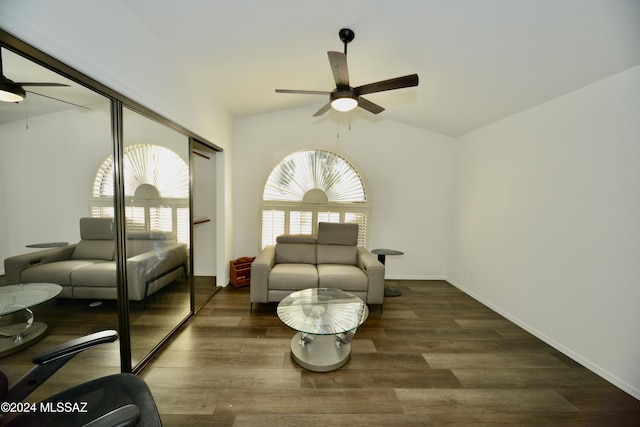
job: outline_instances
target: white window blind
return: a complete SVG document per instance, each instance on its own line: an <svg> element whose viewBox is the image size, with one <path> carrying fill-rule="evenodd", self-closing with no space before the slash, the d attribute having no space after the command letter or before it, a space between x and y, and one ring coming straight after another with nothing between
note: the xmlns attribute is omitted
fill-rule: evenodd
<svg viewBox="0 0 640 427"><path fill-rule="evenodd" d="M262 221L261 225L262 233L262 241L267 243L263 247L271 244L275 244L276 238L278 236L285 233L285 211L272 209L273 210L262 210Z"/></svg>
<svg viewBox="0 0 640 427"><path fill-rule="evenodd" d="M358 246L367 246L367 219L369 215L369 208L364 183L360 174L349 161L335 153L324 150L304 150L289 155L274 167L265 185L261 207L261 248L275 243L276 237L282 234L305 234L316 235L318 222L352 222L359 224Z"/></svg>
<svg viewBox="0 0 640 427"><path fill-rule="evenodd" d="M138 230L175 232L178 241L189 244L189 166L178 154L167 148L151 144L140 144L125 147L123 162L125 181L125 207L127 226L129 230ZM114 217L113 198L113 186L114 170L113 157L109 156L98 169L93 186L93 196L89 202L91 215L97 217Z"/></svg>

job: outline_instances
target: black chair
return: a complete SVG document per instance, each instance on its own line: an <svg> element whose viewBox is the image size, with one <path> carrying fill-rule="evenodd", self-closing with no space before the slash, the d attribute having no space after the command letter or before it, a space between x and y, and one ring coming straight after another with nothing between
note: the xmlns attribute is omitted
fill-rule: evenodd
<svg viewBox="0 0 640 427"><path fill-rule="evenodd" d="M146 383L140 378L132 374L116 374L96 379L68 389L37 403L30 403L30 412L26 412L23 401L33 391L67 362L77 354L96 345L113 342L117 339L116 331L109 330L88 335L51 348L36 354L33 358L34 367L14 384L9 387L6 375L0 371L0 398L3 413L0 417L0 425L4 426L1 418L12 412L21 412L18 416L9 420L7 426L27 427L32 426L88 426L92 427L161 426L161 422L154 399Z"/></svg>

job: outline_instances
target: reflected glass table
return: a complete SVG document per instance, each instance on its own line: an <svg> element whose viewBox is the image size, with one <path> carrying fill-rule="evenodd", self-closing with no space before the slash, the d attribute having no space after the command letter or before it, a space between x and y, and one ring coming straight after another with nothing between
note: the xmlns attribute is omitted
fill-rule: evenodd
<svg viewBox="0 0 640 427"><path fill-rule="evenodd" d="M348 362L351 350L351 341L358 327L362 325L367 318L369 313L367 305L359 298L351 294L337 289L319 288L313 288L294 292L280 302L277 309L278 316L283 323L297 331L291 341L291 351L292 357L298 364L306 369L317 372L328 372L338 369Z"/></svg>
<svg viewBox="0 0 640 427"><path fill-rule="evenodd" d="M60 285L49 283L29 283L31 284L11 285L0 287L0 319L15 313L24 312L25 322L0 327L0 357L7 356L33 344L43 337L48 326L41 322L34 322L34 315L30 308L54 299L59 295L62 289Z"/></svg>

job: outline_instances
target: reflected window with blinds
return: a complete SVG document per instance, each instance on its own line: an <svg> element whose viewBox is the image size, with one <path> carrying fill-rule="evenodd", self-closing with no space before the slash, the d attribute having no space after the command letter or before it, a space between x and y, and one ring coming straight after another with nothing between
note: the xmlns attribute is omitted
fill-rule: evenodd
<svg viewBox="0 0 640 427"><path fill-rule="evenodd" d="M178 242L189 244L189 169L187 163L175 152L167 148L151 144L138 144L125 147L123 161L125 181L125 207L128 230L175 232ZM114 170L113 157L109 156L101 165L94 180L93 196L90 200L91 215L95 217L113 217L113 176Z"/></svg>
<svg viewBox="0 0 640 427"><path fill-rule="evenodd" d="M358 246L367 247L367 222L369 215L369 207L366 190L362 176L351 163L338 154L326 150L312 149L295 152L283 159L271 172L264 187L261 209L261 249L268 245L274 244L278 235L285 234L304 234L315 235L317 231L318 222L359 223Z"/></svg>

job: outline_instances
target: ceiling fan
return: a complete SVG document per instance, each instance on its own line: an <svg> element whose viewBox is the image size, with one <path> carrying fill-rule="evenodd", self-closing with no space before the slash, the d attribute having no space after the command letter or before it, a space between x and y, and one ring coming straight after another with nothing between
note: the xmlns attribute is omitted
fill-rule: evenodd
<svg viewBox="0 0 640 427"><path fill-rule="evenodd" d="M355 37L355 33L347 28L342 28L338 34L344 45L344 53L340 52L329 51L328 55L336 86L333 91L293 90L285 89L276 89L277 93L307 94L316 95L329 95L329 101L312 116L320 116L325 113L332 107L339 111L345 112L360 107L374 114L382 112L384 108L362 97L362 95L385 91L417 86L419 81L417 73L355 87L350 86L347 64L347 46Z"/></svg>
<svg viewBox="0 0 640 427"><path fill-rule="evenodd" d="M89 108L46 95L24 89L24 86L55 87L71 87L67 84L39 82L15 82L8 78L4 74L2 60L2 51L0 48L0 101L12 103L16 103L25 99L27 92L40 96L52 99L79 107L87 109Z"/></svg>

